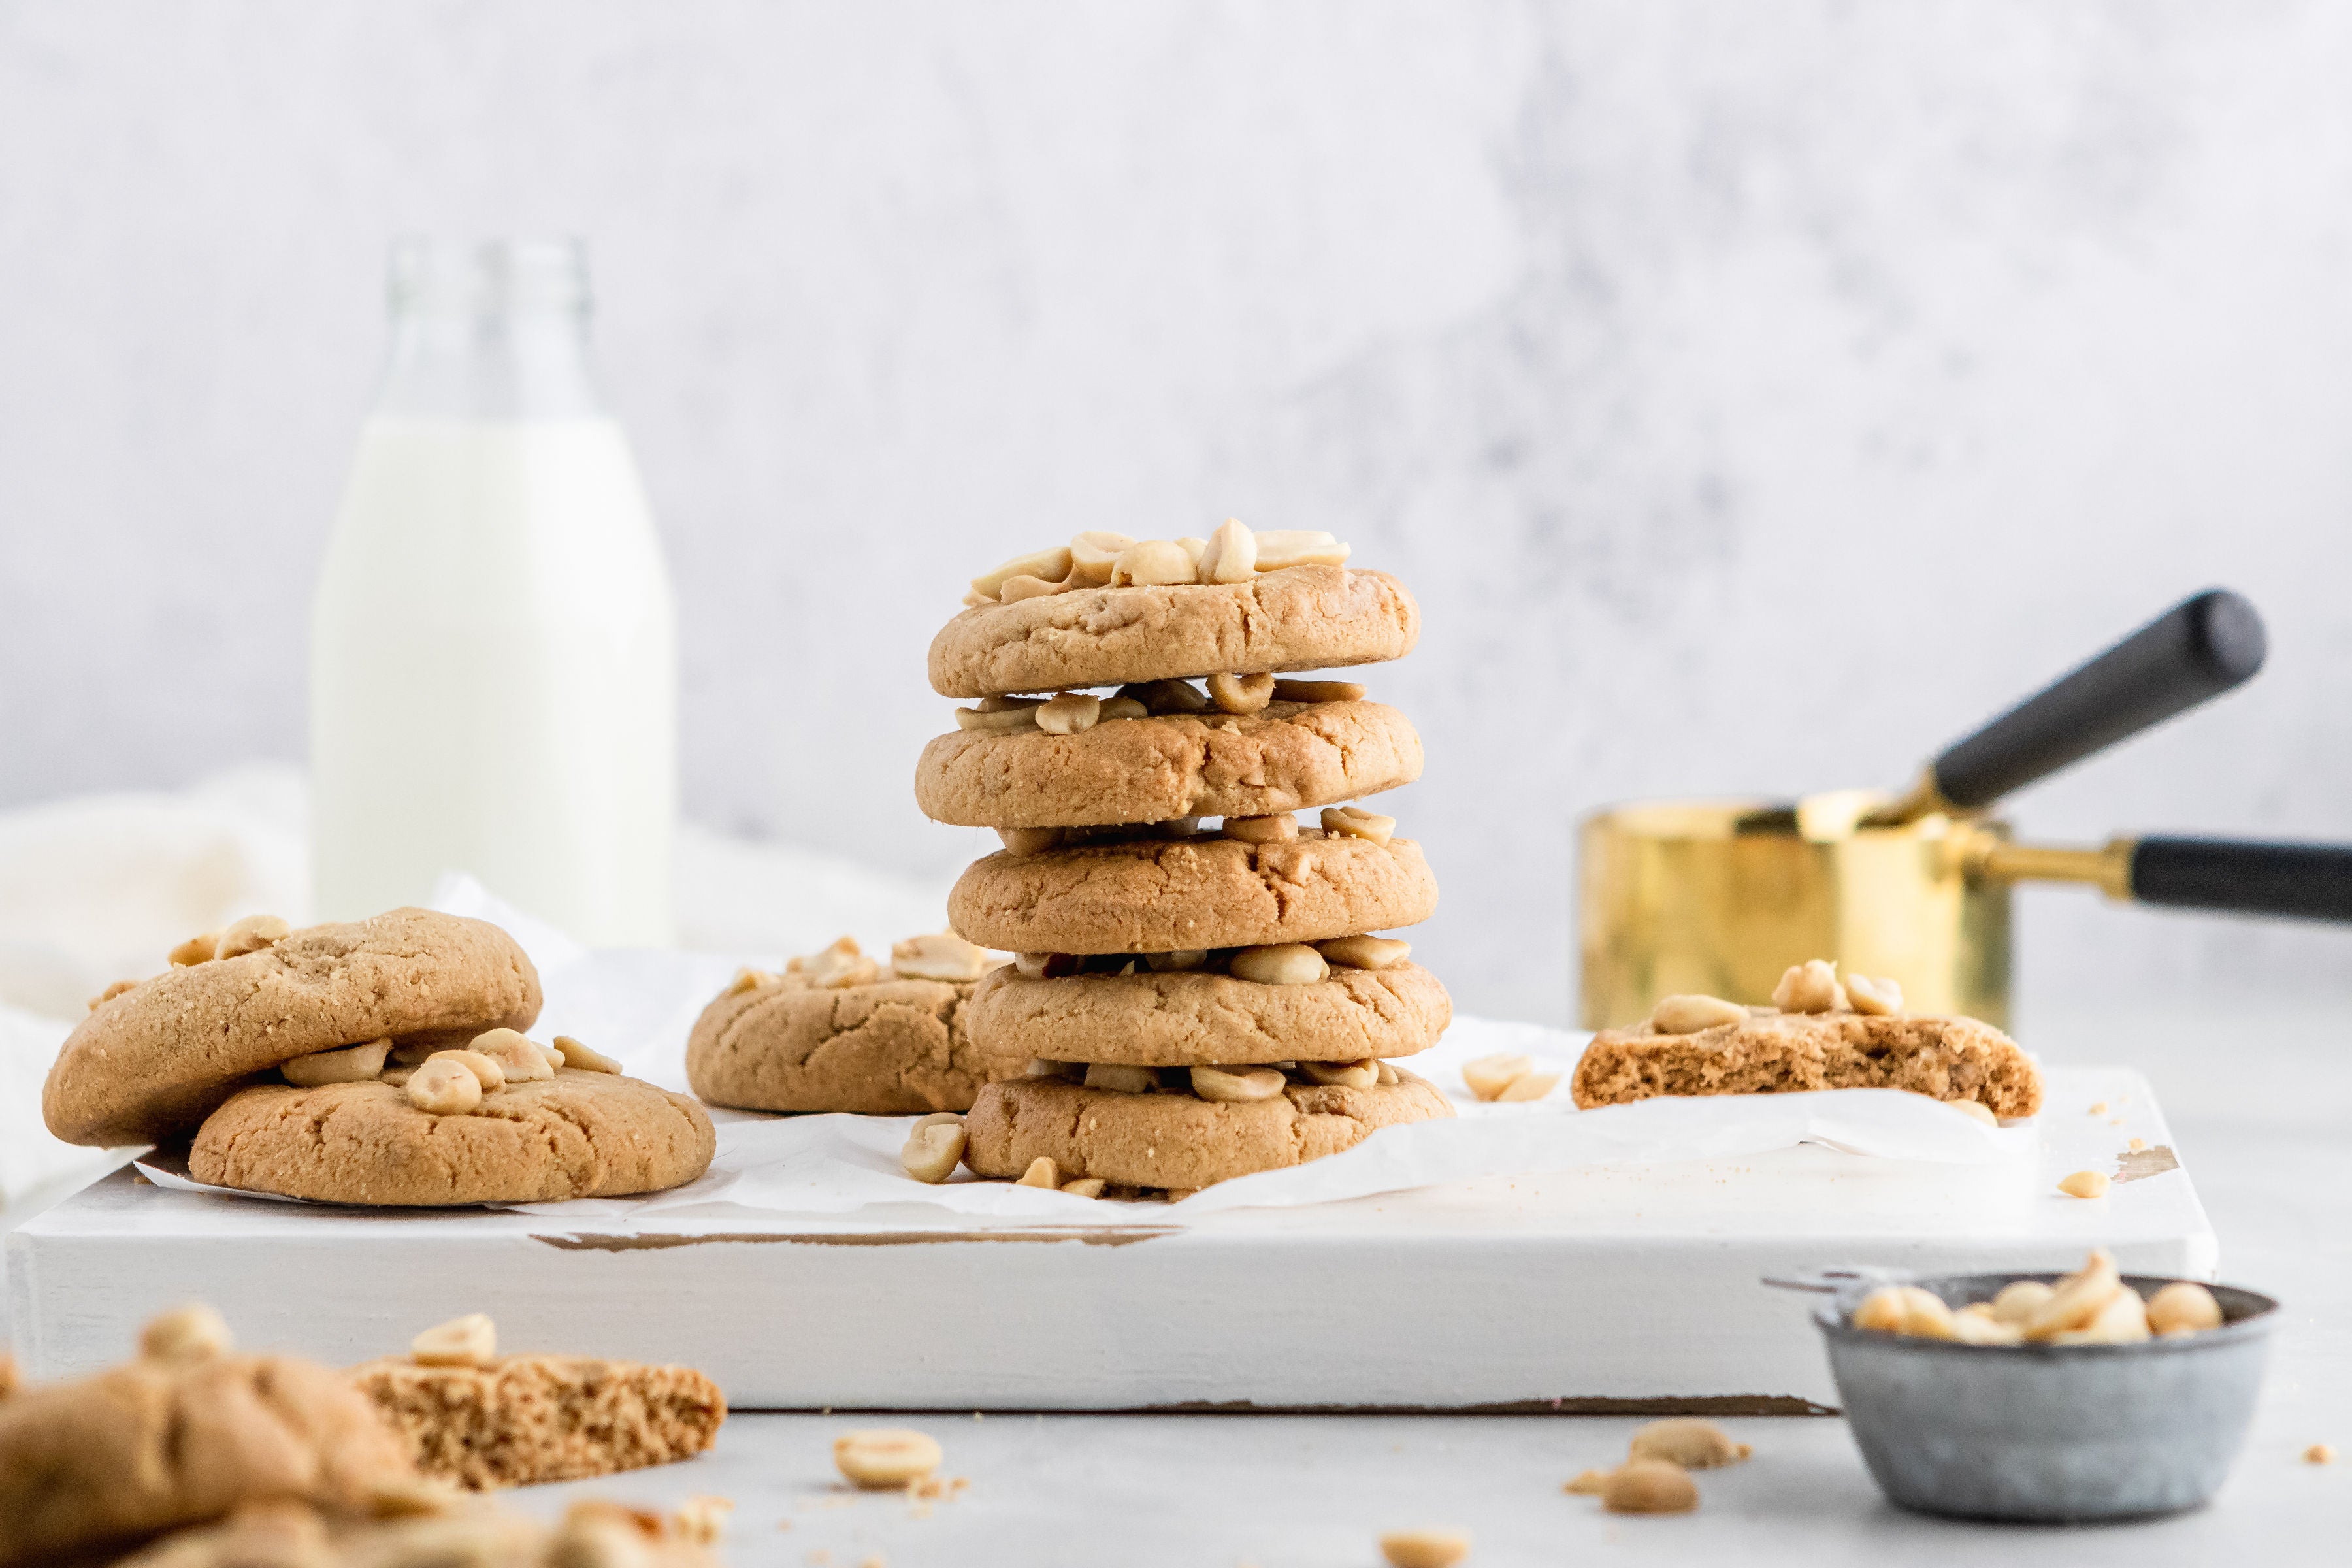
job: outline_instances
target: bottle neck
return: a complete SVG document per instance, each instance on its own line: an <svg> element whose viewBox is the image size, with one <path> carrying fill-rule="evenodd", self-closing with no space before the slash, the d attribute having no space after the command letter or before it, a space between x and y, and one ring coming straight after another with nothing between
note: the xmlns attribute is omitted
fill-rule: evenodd
<svg viewBox="0 0 2352 1568"><path fill-rule="evenodd" d="M589 302L583 254L576 242L500 241L477 245L408 238L394 245L390 279L391 343L375 412L395 416L495 420L584 417L602 413L588 356Z"/></svg>

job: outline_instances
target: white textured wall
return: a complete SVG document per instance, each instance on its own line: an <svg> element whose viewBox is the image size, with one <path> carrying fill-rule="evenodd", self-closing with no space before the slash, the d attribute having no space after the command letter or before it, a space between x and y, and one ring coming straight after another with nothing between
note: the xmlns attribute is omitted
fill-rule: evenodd
<svg viewBox="0 0 2352 1568"><path fill-rule="evenodd" d="M604 364L661 510L687 614L686 799L698 818L936 872L975 848L912 810L911 762L946 710L922 683L922 647L971 571L1081 526L1199 532L1220 517L1338 530L1423 596L1423 650L1374 683L1421 721L1432 765L1400 807L1447 888L1423 951L1480 1011L1566 1016L1570 821L1614 796L1899 782L1923 752L2188 590L2222 581L2252 594L2272 620L2273 668L2226 704L2019 801L2016 816L2044 837L2168 827L2352 837L2352 9L2325 5L1792 4L1171 5L145 3L0 2L0 798L190 779L241 757L300 755L303 606L378 353L381 250L394 230L576 230L593 242ZM2352 991L2352 934L2158 916L2053 891L2028 899L2021 970L2028 1000L2188 983Z"/></svg>

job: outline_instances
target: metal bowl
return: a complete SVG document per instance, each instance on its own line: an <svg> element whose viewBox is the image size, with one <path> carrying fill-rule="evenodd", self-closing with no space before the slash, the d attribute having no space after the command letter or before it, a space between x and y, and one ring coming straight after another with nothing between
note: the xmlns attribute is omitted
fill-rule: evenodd
<svg viewBox="0 0 2352 1568"><path fill-rule="evenodd" d="M1875 1480L1894 1503L1922 1512L1970 1519L2063 1522L2116 1520L2165 1514L2201 1506L2219 1489L2242 1446L2257 1396L2278 1304L2266 1295L2226 1286L2210 1286L2224 1314L2222 1326L2198 1334L2126 1344L1982 1346L1853 1329L1849 1321L1864 1294L1886 1279L1848 1276L1832 1299L1814 1308L1848 1425ZM2058 1274L1979 1274L1908 1279L1957 1307L1985 1300L2019 1279L2055 1283ZM2147 1299L2170 1279L2126 1275L2123 1282Z"/></svg>

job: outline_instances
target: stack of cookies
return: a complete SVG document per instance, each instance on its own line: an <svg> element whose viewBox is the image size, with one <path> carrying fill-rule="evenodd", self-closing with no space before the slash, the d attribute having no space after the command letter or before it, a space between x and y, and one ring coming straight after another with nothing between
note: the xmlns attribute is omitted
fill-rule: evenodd
<svg viewBox="0 0 2352 1568"><path fill-rule="evenodd" d="M202 1183L321 1201L384 1205L432 1205L615 1196L667 1189L699 1177L715 1152L715 1130L694 1100L620 1074L612 1059L568 1037L545 1045L524 1036L542 1004L538 973L518 943L488 922L407 908L364 921L292 931L282 919L257 915L181 944L163 974L110 986L64 1044L44 1087L44 1120L60 1140L100 1146L192 1142L188 1169Z"/></svg>
<svg viewBox="0 0 2352 1568"><path fill-rule="evenodd" d="M950 898L950 924L967 941L1019 954L974 988L964 1025L982 1054L1026 1063L1020 1077L982 1088L968 1118L919 1128L908 1169L940 1181L960 1158L976 1173L1083 1192L1188 1190L1342 1151L1381 1127L1451 1115L1439 1090L1390 1063L1433 1046L1451 1019L1446 990L1385 932L1428 918L1438 892L1419 847L1385 817L1348 803L1415 780L1423 752L1410 722L1352 683L1278 677L1396 658L1415 645L1418 605L1394 577L1345 567L1349 548L1322 532L1259 533L1229 521L1207 539L1140 542L1094 531L987 573L929 649L929 679L940 696L978 701L921 754L917 800L935 821L997 829L1005 847L968 868Z"/></svg>

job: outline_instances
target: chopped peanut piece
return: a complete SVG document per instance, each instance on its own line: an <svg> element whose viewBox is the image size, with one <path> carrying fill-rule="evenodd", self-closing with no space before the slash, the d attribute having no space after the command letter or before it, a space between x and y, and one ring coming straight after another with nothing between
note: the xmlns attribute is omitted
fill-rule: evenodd
<svg viewBox="0 0 2352 1568"><path fill-rule="evenodd" d="M1371 813L1351 805L1324 808L1319 816L1320 825L1327 834L1362 838L1384 845L1391 842L1397 826L1394 817Z"/></svg>
<svg viewBox="0 0 2352 1568"><path fill-rule="evenodd" d="M392 1044L388 1038L341 1048L313 1053L282 1063L279 1069L286 1081L298 1087L310 1088L341 1082L368 1081L380 1076Z"/></svg>
<svg viewBox="0 0 2352 1568"><path fill-rule="evenodd" d="M201 1302L188 1304L153 1318L142 1329L139 1343L142 1359L165 1363L182 1363L205 1360L226 1354L234 1348L228 1325L217 1310Z"/></svg>
<svg viewBox="0 0 2352 1568"><path fill-rule="evenodd" d="M1117 559L1137 542L1128 536L1106 531L1089 531L1074 536L1070 545L1072 562L1070 576L1075 582L1097 586L1108 584Z"/></svg>
<svg viewBox="0 0 2352 1568"><path fill-rule="evenodd" d="M1141 1066L1096 1063L1087 1066L1084 1079L1087 1088L1129 1094L1150 1094L1158 1086L1158 1079L1153 1068Z"/></svg>
<svg viewBox="0 0 2352 1568"><path fill-rule="evenodd" d="M1273 1098L1282 1092L1286 1082L1281 1071L1267 1068L1203 1066L1194 1066L1189 1069L1192 1092L1200 1099L1217 1103L1250 1103Z"/></svg>
<svg viewBox="0 0 2352 1568"><path fill-rule="evenodd" d="M1015 1184L1057 1190L1060 1184L1060 1177L1057 1164L1050 1156L1039 1156L1032 1162L1023 1176L1018 1179Z"/></svg>
<svg viewBox="0 0 2352 1568"><path fill-rule="evenodd" d="M996 830L1007 852L1016 857L1024 858L1046 852L1059 845L1063 830L1053 827L1014 827Z"/></svg>
<svg viewBox="0 0 2352 1568"><path fill-rule="evenodd" d="M468 1049L490 1059L499 1068L505 1082L549 1081L556 1076L544 1050L518 1031L500 1027L476 1036Z"/></svg>
<svg viewBox="0 0 2352 1568"><path fill-rule="evenodd" d="M168 954L168 962L174 966L191 966L211 961L214 957L219 934L216 931L191 938L173 948Z"/></svg>
<svg viewBox="0 0 2352 1568"><path fill-rule="evenodd" d="M1361 684L1345 681L1321 681L1276 679L1274 693L1274 700L1310 703L1362 700L1366 689Z"/></svg>
<svg viewBox="0 0 2352 1568"><path fill-rule="evenodd" d="M1069 577L1073 553L1067 546L1056 546L1016 556L971 582L971 592L987 601L1003 597L1003 591L1013 579L1026 577L1054 585Z"/></svg>
<svg viewBox="0 0 2352 1568"><path fill-rule="evenodd" d="M254 915L238 920L221 931L215 942L215 959L226 959L269 948L290 934L292 929L284 919L272 915Z"/></svg>
<svg viewBox="0 0 2352 1568"><path fill-rule="evenodd" d="M1037 728L1037 715L1043 702L993 710L980 708L954 710L959 730L971 732L1007 733Z"/></svg>
<svg viewBox="0 0 2352 1568"><path fill-rule="evenodd" d="M1179 973L1197 971L1206 966L1210 954L1208 950L1181 950L1171 952L1145 954L1145 964L1152 973Z"/></svg>
<svg viewBox="0 0 2352 1568"><path fill-rule="evenodd" d="M1772 993L1772 1004L1786 1013L1816 1014L1843 1010L1848 1006L1848 997L1836 980L1834 963L1815 959L1789 968Z"/></svg>
<svg viewBox="0 0 2352 1568"><path fill-rule="evenodd" d="M820 989L837 989L871 984L882 978L879 963L865 954L854 938L844 935L817 954L789 960L786 970L787 975L797 975L808 984Z"/></svg>
<svg viewBox="0 0 2352 1568"><path fill-rule="evenodd" d="M475 1076L483 1092L488 1093L501 1089L506 1084L505 1071L498 1061L480 1052L467 1048L436 1050L427 1058L426 1067L436 1061L456 1063Z"/></svg>
<svg viewBox="0 0 2352 1568"><path fill-rule="evenodd" d="M1108 584L1111 587L1190 584L1198 581L1194 558L1180 544L1167 541L1147 541L1130 546L1115 558Z"/></svg>
<svg viewBox="0 0 2352 1568"><path fill-rule="evenodd" d="M481 1079L462 1062L436 1058L413 1070L403 1087L408 1101L416 1108L434 1115L468 1114L478 1109L482 1097Z"/></svg>
<svg viewBox="0 0 2352 1568"><path fill-rule="evenodd" d="M2333 1463L2336 1457L2336 1452L2331 1445L2325 1443L2315 1443L2305 1450L2302 1457L2305 1462L2313 1465L2326 1465Z"/></svg>
<svg viewBox="0 0 2352 1568"><path fill-rule="evenodd" d="M1117 720L1134 720L1149 717L1149 710L1141 701L1131 698L1116 697L1100 702L1097 717L1098 722L1107 722Z"/></svg>
<svg viewBox="0 0 2352 1568"><path fill-rule="evenodd" d="M1249 843L1261 844L1295 841L1299 837L1296 816L1289 814L1223 818L1221 837Z"/></svg>
<svg viewBox="0 0 2352 1568"><path fill-rule="evenodd" d="M1211 702L1222 712L1239 715L1255 713L1266 707L1273 698L1275 677L1269 673L1238 675L1217 673L1206 678Z"/></svg>
<svg viewBox="0 0 2352 1568"><path fill-rule="evenodd" d="M1746 1022L1749 1015L1744 1006L1712 995L1697 994L1671 994L1659 1000L1649 1017L1649 1025L1656 1034L1678 1036L1695 1034L1708 1028Z"/></svg>
<svg viewBox="0 0 2352 1568"><path fill-rule="evenodd" d="M2110 1179L2103 1173L2093 1170L2083 1170L2072 1173L2058 1182L2059 1190L2078 1199L2096 1199L2105 1196L2110 1187Z"/></svg>
<svg viewBox="0 0 2352 1568"><path fill-rule="evenodd" d="M902 1168L916 1180L933 1184L943 1183L953 1173L967 1147L968 1135L961 1118L952 1113L937 1113L918 1121L901 1152Z"/></svg>
<svg viewBox="0 0 2352 1568"><path fill-rule="evenodd" d="M1407 961L1411 952L1410 944L1402 941L1369 935L1351 935L1325 941L1311 944L1330 963L1348 967L1377 972L1391 969Z"/></svg>
<svg viewBox="0 0 2352 1568"><path fill-rule="evenodd" d="M1065 1183L1060 1191L1090 1199L1100 1197L1107 1184L1105 1178L1079 1178Z"/></svg>
<svg viewBox="0 0 2352 1568"><path fill-rule="evenodd" d="M1532 1058L1524 1055L1498 1053L1476 1058L1465 1064L1462 1069L1465 1082L1475 1096L1481 1100L1495 1100L1505 1091L1513 1080L1533 1070Z"/></svg>
<svg viewBox="0 0 2352 1568"><path fill-rule="evenodd" d="M987 951L950 932L938 932L912 937L892 944L891 970L898 978L961 983L979 980L992 965Z"/></svg>
<svg viewBox="0 0 2352 1568"><path fill-rule="evenodd" d="M1237 584L1250 581L1256 574L1257 550L1255 533L1237 520L1229 519L1212 532L1197 560L1197 580L1203 584Z"/></svg>
<svg viewBox="0 0 2352 1568"><path fill-rule="evenodd" d="M475 1311L419 1332L412 1342L411 1357L418 1365L485 1367L496 1360L496 1331L494 1322L487 1314Z"/></svg>
<svg viewBox="0 0 2352 1568"><path fill-rule="evenodd" d="M1242 948L1229 963L1229 973L1236 979L1277 985L1317 984L1328 976L1328 966L1323 955L1313 947L1298 942Z"/></svg>
<svg viewBox="0 0 2352 1568"><path fill-rule="evenodd" d="M1899 984L1891 978L1874 978L1850 973L1843 980L1843 988L1853 1011L1867 1016L1895 1016L1903 1011L1903 997Z"/></svg>
<svg viewBox="0 0 2352 1568"><path fill-rule="evenodd" d="M1315 1084L1361 1089L1377 1085L1379 1062L1371 1058L1349 1062L1328 1062L1300 1061L1297 1066L1301 1073Z"/></svg>
<svg viewBox="0 0 2352 1568"><path fill-rule="evenodd" d="M740 968L723 994L731 995L746 994L777 983L779 977L753 967L746 966Z"/></svg>
<svg viewBox="0 0 2352 1568"><path fill-rule="evenodd" d="M1093 728L1099 719L1100 700L1089 694L1064 691L1034 710L1034 721L1038 729L1055 735L1076 735Z"/></svg>
<svg viewBox="0 0 2352 1568"><path fill-rule="evenodd" d="M2179 1331L2200 1331L2220 1327L2224 1320L2221 1308L2210 1290L2195 1281L2175 1280L2160 1288L2145 1304L2148 1329L2158 1334Z"/></svg>
<svg viewBox="0 0 2352 1568"><path fill-rule="evenodd" d="M1514 1079L1495 1099L1499 1102L1519 1102L1541 1100L1549 1094L1558 1083L1559 1075L1530 1072Z"/></svg>
<svg viewBox="0 0 2352 1568"><path fill-rule="evenodd" d="M620 1063L570 1036L555 1036L552 1044L562 1058L562 1065L572 1068L604 1074L618 1074L621 1069Z"/></svg>
<svg viewBox="0 0 2352 1568"><path fill-rule="evenodd" d="M1693 1511L1700 1501L1696 1486L1682 1467L1662 1460L1646 1459L1630 1462L1610 1475L1601 1494L1605 1510L1627 1513L1666 1513Z"/></svg>
<svg viewBox="0 0 2352 1568"><path fill-rule="evenodd" d="M1752 1446L1733 1440L1717 1423L1698 1417L1677 1417L1651 1422L1635 1431L1629 1445L1629 1459L1661 1459L1688 1469L1718 1468L1742 1463L1753 1455Z"/></svg>
<svg viewBox="0 0 2352 1568"><path fill-rule="evenodd" d="M1466 1531L1413 1530L1383 1533L1379 1542L1383 1555L1392 1568L1452 1568L1467 1557L1473 1542Z"/></svg>
<svg viewBox="0 0 2352 1568"><path fill-rule="evenodd" d="M835 1465L844 1477L861 1489L900 1489L927 1477L937 1469L944 1458L939 1443L924 1433L906 1429L877 1429L847 1432L834 1439L833 1453Z"/></svg>
<svg viewBox="0 0 2352 1568"><path fill-rule="evenodd" d="M1255 570L1264 574L1299 565L1318 564L1336 566L1343 564L1351 552L1349 546L1337 541L1331 533L1322 531L1287 530L1280 531L1261 531L1255 533L1256 556Z"/></svg>

